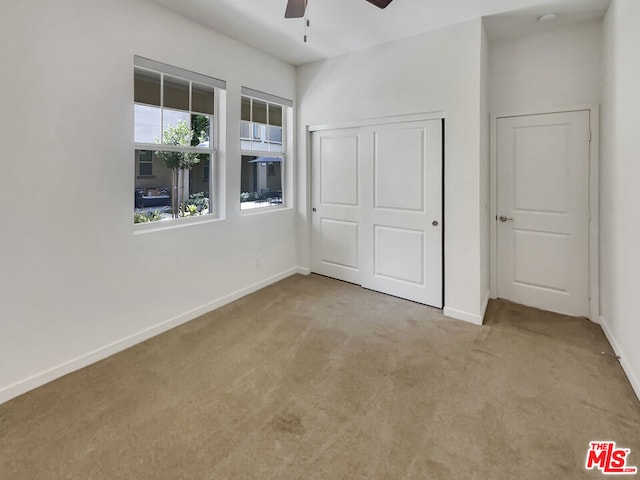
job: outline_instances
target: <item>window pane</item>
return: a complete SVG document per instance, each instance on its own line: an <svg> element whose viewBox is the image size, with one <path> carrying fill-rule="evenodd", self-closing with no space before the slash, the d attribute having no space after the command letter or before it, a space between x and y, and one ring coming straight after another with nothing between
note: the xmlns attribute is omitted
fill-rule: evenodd
<svg viewBox="0 0 640 480"><path fill-rule="evenodd" d="M242 156L241 179L241 210L267 207L282 204L282 157L270 157Z"/></svg>
<svg viewBox="0 0 640 480"><path fill-rule="evenodd" d="M202 181L205 182L209 182L210 180L210 163L208 160L207 162L203 164L203 177Z"/></svg>
<svg viewBox="0 0 640 480"><path fill-rule="evenodd" d="M253 117L252 119L254 123L258 123L265 124L267 123L267 104L259 100L253 99L253 105L252 109Z"/></svg>
<svg viewBox="0 0 640 480"><path fill-rule="evenodd" d="M150 165L154 173L154 177L137 177L135 181L134 210L134 223L145 223L153 221L165 220L172 218L171 211L171 195L172 191L171 176L171 170L167 168L155 152L140 150L136 150L135 154L139 167L143 165ZM150 155L152 163L142 163L139 161L148 159Z"/></svg>
<svg viewBox="0 0 640 480"><path fill-rule="evenodd" d="M210 196L210 176L211 172L210 167L210 155L206 154L198 154L199 161L188 174L190 174L188 190L189 194L186 200L187 205L195 204L198 208L197 212L200 214L210 213L213 209L209 202ZM191 206L191 217L195 213ZM189 213L189 208L183 213Z"/></svg>
<svg viewBox="0 0 640 480"><path fill-rule="evenodd" d="M252 126L250 122L243 120L241 122L241 139L251 139L252 131Z"/></svg>
<svg viewBox="0 0 640 480"><path fill-rule="evenodd" d="M214 114L214 88L204 85L193 83L192 86L192 111L202 113Z"/></svg>
<svg viewBox="0 0 640 480"><path fill-rule="evenodd" d="M282 127L282 107L279 105L269 104L269 124L273 126L277 126Z"/></svg>
<svg viewBox="0 0 640 480"><path fill-rule="evenodd" d="M189 111L189 81L184 80L164 75L164 107L173 108L185 110Z"/></svg>
<svg viewBox="0 0 640 480"><path fill-rule="evenodd" d="M152 152L148 150L139 150L136 154L138 165L138 175L143 176L148 176L153 175Z"/></svg>
<svg viewBox="0 0 640 480"><path fill-rule="evenodd" d="M153 174L152 165L151 163L145 163L141 162L139 165L139 175L142 176L149 176Z"/></svg>
<svg viewBox="0 0 640 480"><path fill-rule="evenodd" d="M211 193L209 186L214 182L210 182L210 155L179 152L152 152L152 161L153 177L135 178L134 223L143 223L181 217L205 215L213 211L210 202ZM179 170L175 176L169 166L180 162L180 155L190 155L190 162L194 164L192 170ZM145 151L136 150L136 160L141 166L140 159L145 158Z"/></svg>
<svg viewBox="0 0 640 480"><path fill-rule="evenodd" d="M160 74L140 69L134 69L134 96L135 102L160 106Z"/></svg>
<svg viewBox="0 0 640 480"><path fill-rule="evenodd" d="M257 124L253 123L252 126L252 139L259 142L260 141L264 138L264 126L260 124Z"/></svg>
<svg viewBox="0 0 640 480"><path fill-rule="evenodd" d="M250 142L241 141L241 146L243 150L248 150L252 151L265 152L269 151L268 147L267 136L267 126L263 124L249 123L248 124L250 127L248 132L252 141Z"/></svg>
<svg viewBox="0 0 640 480"><path fill-rule="evenodd" d="M138 153L138 160L141 162L152 162L153 160L153 152L148 150L139 150Z"/></svg>
<svg viewBox="0 0 640 480"><path fill-rule="evenodd" d="M241 150L251 150L252 125L250 121L241 120Z"/></svg>
<svg viewBox="0 0 640 480"><path fill-rule="evenodd" d="M204 148L209 148L213 145L213 141L211 125L211 116L203 115L191 114L191 127L193 131L193 137L191 143L192 146L196 146Z"/></svg>
<svg viewBox="0 0 640 480"><path fill-rule="evenodd" d="M268 151L273 152L283 152L282 133L282 127L272 126L268 126L269 136L269 147Z"/></svg>
<svg viewBox="0 0 640 480"><path fill-rule="evenodd" d="M246 121L251 121L251 99L243 96L241 99L241 120Z"/></svg>
<svg viewBox="0 0 640 480"><path fill-rule="evenodd" d="M134 141L141 143L158 143L161 135L161 109L158 107L153 107L135 104L134 109Z"/></svg>
<svg viewBox="0 0 640 480"><path fill-rule="evenodd" d="M191 117L189 113L185 112L168 110L163 110L163 143L167 144L187 146L191 146L191 138L187 138L190 133ZM181 125L182 122L185 125ZM184 132L181 135L180 132ZM178 131L175 130L177 127Z"/></svg>

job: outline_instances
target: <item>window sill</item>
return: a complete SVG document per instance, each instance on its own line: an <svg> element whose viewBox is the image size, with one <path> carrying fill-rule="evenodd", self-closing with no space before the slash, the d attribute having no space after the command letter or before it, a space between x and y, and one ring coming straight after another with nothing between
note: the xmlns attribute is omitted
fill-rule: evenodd
<svg viewBox="0 0 640 480"><path fill-rule="evenodd" d="M262 207L240 210L240 216L248 216L257 215L265 213L269 213L279 211L285 211L292 210L291 206L282 204L278 205L274 205Z"/></svg>
<svg viewBox="0 0 640 480"><path fill-rule="evenodd" d="M133 224L134 230L134 235L139 235L180 228L209 223L213 223L223 221L224 217L217 217L210 214L196 217L191 217L179 218L168 220L144 223Z"/></svg>

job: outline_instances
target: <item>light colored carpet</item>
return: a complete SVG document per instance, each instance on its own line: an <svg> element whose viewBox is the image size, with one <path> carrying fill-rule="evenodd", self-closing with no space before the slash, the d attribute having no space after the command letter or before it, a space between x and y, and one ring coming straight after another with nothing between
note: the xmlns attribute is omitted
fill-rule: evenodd
<svg viewBox="0 0 640 480"><path fill-rule="evenodd" d="M491 302L483 328L444 318L440 311L316 275L291 277L160 336L22 396L0 406L0 478L5 479L389 479L570 479L603 478L600 473L583 470L589 440L614 440L632 450L629 464L640 466L640 406L616 360L599 353L611 350L600 328L586 320L555 315L499 301Z"/></svg>

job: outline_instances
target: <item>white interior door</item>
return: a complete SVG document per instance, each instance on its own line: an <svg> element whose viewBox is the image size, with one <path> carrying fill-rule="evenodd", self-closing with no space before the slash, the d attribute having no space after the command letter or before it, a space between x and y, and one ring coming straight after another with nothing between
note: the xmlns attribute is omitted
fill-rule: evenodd
<svg viewBox="0 0 640 480"><path fill-rule="evenodd" d="M443 241L442 216L442 119L313 132L312 138L312 271L361 285L367 288L438 307L443 305L442 275Z"/></svg>
<svg viewBox="0 0 640 480"><path fill-rule="evenodd" d="M363 242L362 285L367 288L438 307L442 307L442 255L443 251L442 222L442 120L426 121L376 126L366 130L367 143L363 147L363 157L367 159L362 181L363 201L362 236Z"/></svg>
<svg viewBox="0 0 640 480"><path fill-rule="evenodd" d="M312 270L317 273L353 283L361 284L361 232L360 169L360 129L342 129L338 130L312 132L312 206Z"/></svg>
<svg viewBox="0 0 640 480"><path fill-rule="evenodd" d="M589 111L571 112L504 118L497 121L497 294L502 298L552 311L579 316L589 316Z"/></svg>

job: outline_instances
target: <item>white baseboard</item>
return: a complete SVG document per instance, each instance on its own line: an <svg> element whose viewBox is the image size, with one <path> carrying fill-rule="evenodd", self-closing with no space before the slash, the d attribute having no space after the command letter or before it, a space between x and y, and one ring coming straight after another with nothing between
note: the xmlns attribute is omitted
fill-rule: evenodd
<svg viewBox="0 0 640 480"><path fill-rule="evenodd" d="M290 269L203 305L194 309L150 327L95 350L53 367L2 388L0 388L0 404L56 379L101 360L194 319L202 315L232 302L269 285L300 272L298 268L294 267Z"/></svg>
<svg viewBox="0 0 640 480"><path fill-rule="evenodd" d="M622 350L620 345L610 328L608 322L604 317L600 316L599 323L614 351L617 356L620 357L619 361L638 399L640 400L640 379L632 369L630 364L626 360L625 352Z"/></svg>
<svg viewBox="0 0 640 480"><path fill-rule="evenodd" d="M444 315L452 318L468 322L477 325L482 325L483 320L483 316L476 314L474 314L460 310L455 309L448 307L444 307L443 311Z"/></svg>
<svg viewBox="0 0 640 480"><path fill-rule="evenodd" d="M485 294L485 295L481 308L482 321L483 321L488 305L491 296L490 294L490 290L487 290Z"/></svg>
<svg viewBox="0 0 640 480"><path fill-rule="evenodd" d="M311 272L310 268L302 267L297 267L296 269L296 273L303 275L309 275Z"/></svg>
<svg viewBox="0 0 640 480"><path fill-rule="evenodd" d="M477 325L482 325L484 317L488 304L490 297L490 290L487 290L481 307L480 314L473 314L465 311L459 310L445 306L443 310L444 315L453 318L471 323Z"/></svg>

